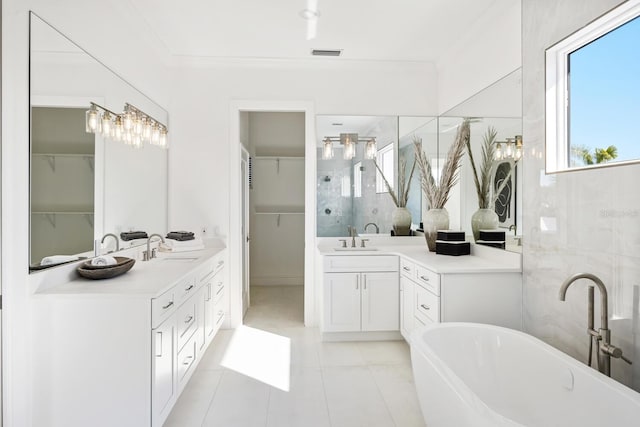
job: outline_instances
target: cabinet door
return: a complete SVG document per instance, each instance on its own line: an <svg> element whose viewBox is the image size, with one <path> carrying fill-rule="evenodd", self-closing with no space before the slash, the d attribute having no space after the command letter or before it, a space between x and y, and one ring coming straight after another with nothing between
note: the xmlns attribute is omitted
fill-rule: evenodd
<svg viewBox="0 0 640 427"><path fill-rule="evenodd" d="M153 407L152 422L152 426L161 426L170 411L172 402L176 388L175 385L175 372L176 334L175 315L173 315L152 331L152 377L152 409Z"/></svg>
<svg viewBox="0 0 640 427"><path fill-rule="evenodd" d="M332 332L360 331L361 324L360 293L361 279L359 273L327 273L324 275L323 318L323 331Z"/></svg>
<svg viewBox="0 0 640 427"><path fill-rule="evenodd" d="M414 301L415 297L414 282L405 277L400 277L400 327L401 333L406 340L409 341L410 335L414 328Z"/></svg>
<svg viewBox="0 0 640 427"><path fill-rule="evenodd" d="M397 272L388 272L384 273L362 273L362 331L390 331L399 330L399 309L400 305L399 290L399 276Z"/></svg>
<svg viewBox="0 0 640 427"><path fill-rule="evenodd" d="M208 342L212 337L214 330L215 321L214 320L214 311L213 284L210 280L204 287L204 316L203 316L205 328L204 327L205 341Z"/></svg>

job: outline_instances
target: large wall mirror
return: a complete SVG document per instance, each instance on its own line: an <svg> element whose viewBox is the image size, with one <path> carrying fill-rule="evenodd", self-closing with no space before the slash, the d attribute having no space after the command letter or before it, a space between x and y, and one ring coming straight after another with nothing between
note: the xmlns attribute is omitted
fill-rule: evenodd
<svg viewBox="0 0 640 427"><path fill-rule="evenodd" d="M167 112L38 16L30 13L30 103L31 107L30 208L30 270L38 270L43 258L58 255L94 256L95 241L101 253L115 250L114 239L105 240L104 246L99 243L105 234L137 230L160 233L167 231L167 149L146 144L139 148L85 131L85 113L93 102L115 112L121 112L127 102L166 125L168 121ZM131 242L120 242L121 248L131 246Z"/></svg>
<svg viewBox="0 0 640 427"><path fill-rule="evenodd" d="M317 181L317 236L322 237L343 237L348 235L348 226L355 226L359 234L379 233L389 235L391 230L391 215L395 207L393 200L380 184L373 161L366 156L366 145L370 136L376 139L376 158L380 166L384 163L384 153L391 153L392 161L387 169L381 167L393 185L397 184L401 163L406 161L405 177L408 181L411 165L415 157L414 140L421 141L423 150L432 163L434 173L438 173L462 121L467 117L471 123L471 146L477 164L481 158L482 143L487 130L491 128L496 132L495 142L501 144L502 158L491 162L492 172L497 189L503 179L509 182L495 197L494 207L499 218L499 227L507 234L506 249L520 252L520 226L522 222L522 157L517 157L515 153L523 153L521 99L521 73L518 69L438 117L376 116L317 116L316 121L318 156ZM465 154L461 168L459 182L452 191L447 205L452 229L465 231L472 240L471 216L478 210L478 199L469 157ZM424 212L429 209L422 196L419 174L416 170L411 182L407 203L412 219L412 229L418 229ZM352 157L344 158L346 134L358 140ZM326 155L330 145L333 155Z"/></svg>
<svg viewBox="0 0 640 427"><path fill-rule="evenodd" d="M437 149L434 117L360 116L341 116L327 115L316 117L316 127L318 150L317 185L317 236L322 237L348 236L348 226L354 226L359 234L390 234L392 227L392 214L396 206L386 187L383 176L393 189L397 187L400 164L406 164L405 173L407 182L414 159L413 137L422 137L424 148L433 151ZM406 206L412 216L413 230L421 223L422 200L418 173L414 173L409 190ZM345 143L348 139L355 145L350 155Z"/></svg>

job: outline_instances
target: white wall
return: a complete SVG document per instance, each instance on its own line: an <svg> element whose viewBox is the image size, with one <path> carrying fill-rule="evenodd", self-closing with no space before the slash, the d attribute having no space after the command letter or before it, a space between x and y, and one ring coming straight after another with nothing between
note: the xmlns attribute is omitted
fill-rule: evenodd
<svg viewBox="0 0 640 427"><path fill-rule="evenodd" d="M640 313L638 309L640 266L640 200L637 186L640 164L570 172L545 176L544 146L545 140L545 49L554 44L621 2L617 0L523 0L523 137L526 149L524 161L524 325L526 330L580 360L585 360L588 354L587 323L587 283L576 282L568 291L565 303L558 300L558 293L562 282L575 273L590 272L601 278L608 289L610 324L613 344L622 348L625 355L633 360L633 365L628 365L619 359L611 359L612 377L640 392ZM596 306L596 320L600 316Z"/></svg>
<svg viewBox="0 0 640 427"><path fill-rule="evenodd" d="M437 41L441 43L449 43L451 46L447 54L437 60L438 84L438 113L442 114L478 92L521 66L521 0L497 0L485 13L478 17L473 27L468 33L464 34L457 40Z"/></svg>
<svg viewBox="0 0 640 427"><path fill-rule="evenodd" d="M92 2L76 0L3 0L2 6L2 259L3 322L2 326L4 425L30 427L32 412L36 409L31 407L31 374L30 355L37 343L32 343L31 298L35 280L42 281L48 273L42 273L30 278L28 274L28 250L29 122L28 65L29 9L33 10L140 89L162 105L167 101L166 56L160 55L160 46L150 43L145 30L133 22L129 2ZM135 45L129 42L135 40Z"/></svg>
<svg viewBox="0 0 640 427"><path fill-rule="evenodd" d="M174 69L173 91L171 104L172 142L170 169L170 224L174 227L197 230L204 225L224 236L228 236L229 222L229 207L225 204L229 199L229 109L232 100L309 101L315 102L316 114L390 115L434 115L436 110L436 78L434 66L423 63L410 63L311 61L300 62L282 61L255 61L211 62L193 60Z"/></svg>

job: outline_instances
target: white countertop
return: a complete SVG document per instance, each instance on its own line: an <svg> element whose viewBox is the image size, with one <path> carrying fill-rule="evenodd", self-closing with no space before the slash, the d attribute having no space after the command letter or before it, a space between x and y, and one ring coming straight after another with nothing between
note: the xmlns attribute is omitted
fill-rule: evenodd
<svg viewBox="0 0 640 427"><path fill-rule="evenodd" d="M336 251L335 248L339 247L338 238L323 238L318 245L318 252L324 256L344 256L365 255L369 256L382 255L397 255L408 259L436 273L456 274L509 272L522 273L521 254L471 243L471 254L459 256L440 255L428 250L424 237L383 237L378 239L372 239L366 244L371 248L377 248L377 250L360 251L358 250ZM356 238L357 244L360 245L360 239Z"/></svg>
<svg viewBox="0 0 640 427"><path fill-rule="evenodd" d="M174 253L170 254L159 252L158 257L149 261L136 261L135 265L127 272L114 278L99 280L93 280L80 277L65 283L53 286L47 289L37 292L35 296L54 295L93 297L99 295L119 297L118 296L150 298L160 295L207 261L225 249L224 247L209 247L204 250ZM195 260L164 260L167 258L198 258Z"/></svg>

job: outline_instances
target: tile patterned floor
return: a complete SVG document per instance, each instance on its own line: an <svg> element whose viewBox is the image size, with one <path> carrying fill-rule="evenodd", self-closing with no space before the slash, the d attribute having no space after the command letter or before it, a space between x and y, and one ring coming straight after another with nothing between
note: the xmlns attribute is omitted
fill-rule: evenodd
<svg viewBox="0 0 640 427"><path fill-rule="evenodd" d="M303 327L303 287L287 286L265 286L251 288L252 305L245 318L245 325L291 338L290 388L287 392L225 368L220 365L233 333L232 329L220 331L205 354L193 376L177 402L164 427L365 427L409 427L425 425L418 403L411 370L409 348L404 341L384 342L347 342L341 343L321 342L318 329Z"/></svg>

